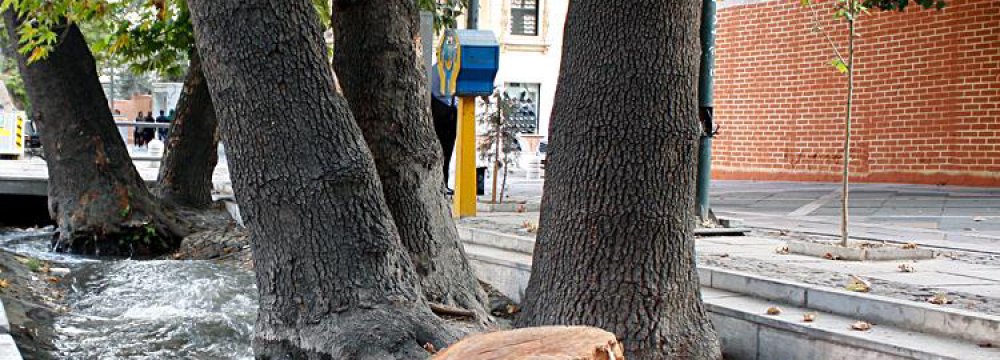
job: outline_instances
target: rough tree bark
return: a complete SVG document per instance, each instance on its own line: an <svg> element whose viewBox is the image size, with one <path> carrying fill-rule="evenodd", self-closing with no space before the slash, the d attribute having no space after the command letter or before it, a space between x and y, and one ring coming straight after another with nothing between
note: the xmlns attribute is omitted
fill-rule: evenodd
<svg viewBox="0 0 1000 360"><path fill-rule="evenodd" d="M565 31L564 53L550 128L551 141L539 233L534 253L533 268L518 326L591 325L616 333L626 348L626 359L721 359L720 346L700 298L692 234L697 148L699 136L697 88L699 65L699 34L700 0L578 0L570 3Z"/></svg>
<svg viewBox="0 0 1000 360"><path fill-rule="evenodd" d="M430 94L423 68L416 51L419 23L419 14L416 1L371 2L335 1L332 16L336 45L334 66L346 98L374 157L386 200L402 239L416 268L425 295L429 301L463 307L474 311L481 320L487 319L486 296L472 271L460 241L442 185L442 148L436 136L430 114Z"/></svg>
<svg viewBox="0 0 1000 360"><path fill-rule="evenodd" d="M158 178L157 191L160 198L172 204L192 208L205 208L212 204L211 191L213 187L212 176L218 160L217 150L218 142L217 119L207 84L201 66L201 61L197 51L193 49L190 53L190 65L177 106L175 117L171 124L166 149Z"/></svg>
<svg viewBox="0 0 1000 360"><path fill-rule="evenodd" d="M422 297L418 279L385 202L374 161L344 98L335 92L332 74L325 62L323 41L315 11L308 0L189 0L198 48L227 147L234 188L245 221L249 229L256 270L260 305L255 331L254 348L258 359L414 359L428 356L421 345L429 342L440 348L452 339Z"/></svg>
<svg viewBox="0 0 1000 360"><path fill-rule="evenodd" d="M175 249L186 230L178 225L173 216L158 204L137 172L114 122L99 80L94 59L80 30L74 24L55 29L62 37L48 58L30 64L26 64L26 56L18 54L17 59L28 95L33 105L32 117L37 125L45 151L49 178L49 212L59 225L59 235L55 242L55 250L87 254L112 255L158 255ZM21 21L10 10L4 14L9 39L17 39L17 28Z"/></svg>

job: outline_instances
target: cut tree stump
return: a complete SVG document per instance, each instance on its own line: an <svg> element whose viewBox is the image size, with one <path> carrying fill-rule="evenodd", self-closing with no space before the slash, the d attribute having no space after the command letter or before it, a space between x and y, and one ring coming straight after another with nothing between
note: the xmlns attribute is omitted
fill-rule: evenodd
<svg viewBox="0 0 1000 360"><path fill-rule="evenodd" d="M436 360L543 360L620 360L624 358L622 345L618 342L614 334L597 328L577 326L571 327L552 326L528 328L473 335L445 349L431 359Z"/></svg>

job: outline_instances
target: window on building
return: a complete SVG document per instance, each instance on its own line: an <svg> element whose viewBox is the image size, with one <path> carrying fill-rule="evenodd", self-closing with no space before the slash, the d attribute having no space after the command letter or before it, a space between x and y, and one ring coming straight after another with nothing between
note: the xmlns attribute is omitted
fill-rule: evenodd
<svg viewBox="0 0 1000 360"><path fill-rule="evenodd" d="M507 83L505 93L512 101L513 105L511 110L510 121L518 128L520 132L532 134L537 133L539 121L539 98L540 84L534 83Z"/></svg>
<svg viewBox="0 0 1000 360"><path fill-rule="evenodd" d="M539 34L539 8L538 4L540 0L511 0L511 5L510 14L511 18L510 25L510 33L513 35L536 36Z"/></svg>

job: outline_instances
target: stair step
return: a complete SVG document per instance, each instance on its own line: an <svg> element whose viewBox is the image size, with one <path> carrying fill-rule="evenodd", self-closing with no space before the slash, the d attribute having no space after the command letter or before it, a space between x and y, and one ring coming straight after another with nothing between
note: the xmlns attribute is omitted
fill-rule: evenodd
<svg viewBox="0 0 1000 360"><path fill-rule="evenodd" d="M772 301L727 291L702 287L702 295L713 322L722 340L726 359L850 359L893 358L975 360L1000 359L1000 348L983 348L977 344L947 337L931 335L902 329L888 325L873 324L872 330L862 331L850 329L856 319L794 306L783 305ZM767 308L777 305L782 311L777 315L766 315ZM803 315L808 312L816 313L814 322L803 322Z"/></svg>

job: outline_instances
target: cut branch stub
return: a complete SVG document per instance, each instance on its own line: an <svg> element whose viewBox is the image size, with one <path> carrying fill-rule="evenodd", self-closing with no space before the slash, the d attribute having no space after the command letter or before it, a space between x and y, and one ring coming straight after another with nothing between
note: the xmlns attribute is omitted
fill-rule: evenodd
<svg viewBox="0 0 1000 360"><path fill-rule="evenodd" d="M488 360L510 360L531 358L589 360L624 360L624 349L612 333L597 328L577 326L573 327L551 326L549 327L537 327L473 335L445 349L431 359L436 360L463 360L467 359Z"/></svg>

